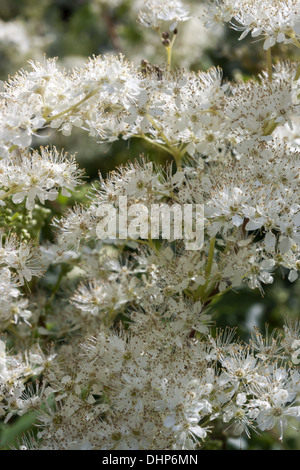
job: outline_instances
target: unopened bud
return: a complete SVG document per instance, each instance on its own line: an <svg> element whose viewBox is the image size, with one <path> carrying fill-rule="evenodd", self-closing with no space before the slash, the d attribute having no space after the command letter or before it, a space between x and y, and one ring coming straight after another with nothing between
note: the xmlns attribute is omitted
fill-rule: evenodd
<svg viewBox="0 0 300 470"><path fill-rule="evenodd" d="M169 47L170 45L170 40L168 39L164 39L162 42L162 43L165 47Z"/></svg>

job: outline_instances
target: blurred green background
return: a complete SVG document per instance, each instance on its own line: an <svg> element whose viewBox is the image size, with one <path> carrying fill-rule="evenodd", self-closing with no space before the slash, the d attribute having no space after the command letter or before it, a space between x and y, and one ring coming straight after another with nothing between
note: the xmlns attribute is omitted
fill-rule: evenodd
<svg viewBox="0 0 300 470"><path fill-rule="evenodd" d="M0 80L5 80L20 68L28 69L28 59L43 60L45 53L47 57L58 57L61 65L67 69L84 63L89 56L108 53L117 54L121 52L138 66L143 58L157 65L164 63L165 52L156 33L139 25L135 19L143 0L0 0ZM238 42L239 34L225 26L206 32L200 18L203 11L203 1L189 1L194 20L180 25L174 55L175 65L196 70L205 70L214 65L220 65L224 71L224 79L242 78L246 80L266 67L266 59L261 40L254 42L250 37ZM271 329L283 326L284 317L299 318L300 294L299 281L291 285L284 277L282 273L278 273L274 285L266 286L264 299L258 291L241 290L229 294L214 306L216 323L220 326L238 326L238 334L245 339L254 325L264 330L265 324L269 324ZM48 131L44 138L35 141L34 146L45 145L50 142L72 154L76 153L81 167L85 168L89 183L97 178L99 170L104 176L118 165L144 154L161 164L168 160L168 155L139 140L123 141L116 142L112 145L100 144L89 138L85 132L75 129L70 138ZM254 434L251 441L230 439L226 444L222 430L209 445L213 448L220 449L282 450L287 449L295 450L300 448L299 434L290 428L283 445L276 434L265 433L261 436ZM34 416L25 416L15 422L1 427L0 442L14 443L16 436L31 428ZM295 50L278 44L274 49L274 59L295 59ZM58 214L65 207L55 207Z"/></svg>

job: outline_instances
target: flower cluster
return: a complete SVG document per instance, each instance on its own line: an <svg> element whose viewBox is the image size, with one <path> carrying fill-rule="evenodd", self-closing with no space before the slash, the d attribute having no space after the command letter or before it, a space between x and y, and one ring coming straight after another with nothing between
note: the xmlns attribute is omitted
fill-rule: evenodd
<svg viewBox="0 0 300 470"><path fill-rule="evenodd" d="M219 331L216 338L202 336L208 331L209 318L201 313L201 304L191 304L184 302L171 302L158 308L144 302L144 308L136 310L131 317L133 321L128 332L109 334L100 333L91 338L82 345L83 353L74 360L68 359L70 373L55 369L47 375L49 384L44 393L55 395L57 405L44 410L39 417L40 428L39 435L43 443L41 448L36 442L35 447L46 450L95 449L101 450L156 449L193 449L208 437L214 420L221 419L232 431L235 437L245 432L249 435L253 428L263 431L277 427L282 432L292 418L300 418L300 407L294 403L299 393L300 376L298 371L275 363L277 357L287 355L285 338L280 337L263 339L258 332L254 332L251 347L244 346L234 338L234 330Z"/></svg>

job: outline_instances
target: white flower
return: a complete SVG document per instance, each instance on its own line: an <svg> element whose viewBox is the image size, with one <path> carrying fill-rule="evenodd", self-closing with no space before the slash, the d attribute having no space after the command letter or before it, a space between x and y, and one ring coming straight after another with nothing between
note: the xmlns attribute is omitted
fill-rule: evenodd
<svg viewBox="0 0 300 470"><path fill-rule="evenodd" d="M250 31L253 38L261 36L265 36L264 49L268 49L277 43L293 43L293 39L299 37L300 33L300 0L215 0L215 5L209 12L212 18L218 17L224 21L230 21L233 28L243 32L239 39L243 39Z"/></svg>
<svg viewBox="0 0 300 470"><path fill-rule="evenodd" d="M189 12L181 0L145 0L143 9L139 13L139 20L142 25L148 27L155 29L159 28L162 22L167 22L172 24L169 27L172 32L176 28L179 21L185 21L189 19Z"/></svg>

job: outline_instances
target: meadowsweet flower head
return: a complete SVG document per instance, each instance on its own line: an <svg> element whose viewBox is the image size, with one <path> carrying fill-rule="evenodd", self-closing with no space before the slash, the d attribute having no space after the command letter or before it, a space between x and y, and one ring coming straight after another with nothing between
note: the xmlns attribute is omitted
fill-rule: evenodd
<svg viewBox="0 0 300 470"><path fill-rule="evenodd" d="M6 423L33 411L38 431L19 440L21 449L62 450L198 450L219 435L241 437L278 428L281 440L287 426L300 421L300 334L299 321L286 320L283 330L267 327L264 333L256 327L245 341L237 337L238 328L214 329L222 311L222 300L229 290L236 294L234 313L230 302L224 310L233 325L245 317L244 327L251 323L247 294L251 289L263 295L281 273L287 284L297 282L300 267L299 120L300 65L287 60L273 65L269 50L266 68L252 78L227 81L226 74L232 67L212 67L205 71L191 71L173 67L172 56L179 23L189 20L189 9L183 1L147 0L134 2L133 11L141 7L138 22L159 32L167 63L158 65L143 58L138 67L120 55L93 56L83 65L64 70L56 58L30 62L27 71L20 70L1 87L0 124L0 418ZM262 48L268 50L277 43L299 46L299 0L217 0L209 4L210 23L221 19L245 35L265 39ZM151 148L150 156L134 158L91 183L85 191L77 191L83 173L75 158L52 146L40 147L41 139L59 132L66 138L75 134L74 127L86 132L99 143L113 144L117 139L144 142ZM110 34L115 37L113 19L132 5L98 0ZM279 291L276 318L283 304ZM167 163L156 164L156 152ZM263 299L256 308L263 311ZM194 63L191 55L185 63Z"/></svg>

